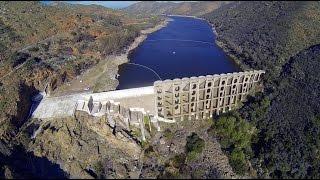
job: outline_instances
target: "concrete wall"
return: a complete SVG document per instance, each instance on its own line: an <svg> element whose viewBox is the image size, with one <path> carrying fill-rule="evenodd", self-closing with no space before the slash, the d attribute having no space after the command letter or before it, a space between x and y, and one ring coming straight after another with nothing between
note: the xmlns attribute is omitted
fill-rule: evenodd
<svg viewBox="0 0 320 180"><path fill-rule="evenodd" d="M51 118L63 118L73 116L76 103L80 100L84 100L88 101L91 96L95 101L105 102L109 100L124 101L127 99L131 99L131 101L137 100L128 107L137 107L137 103L138 105L141 100L148 102L143 107L153 113L154 109L153 104L155 102L150 102L150 98L146 98L146 96L153 96L154 91L152 86L146 86L148 87L135 88L120 90L111 91L98 93L88 93L90 92L82 93L78 93L64 96L54 97L45 97L35 109L31 116L34 118L44 119ZM152 109L147 107L152 106Z"/></svg>
<svg viewBox="0 0 320 180"><path fill-rule="evenodd" d="M200 119L212 117L215 114L219 114L237 108L238 103L246 100L247 95L255 90L255 86L259 83L261 76L265 72L260 70L258 71L253 71L239 72L215 75L211 75L162 81L155 81L154 86L99 93L95 93L90 95L84 96L76 102L75 110L84 111L94 116L101 116L106 115L108 123L112 126L120 125L129 131L133 125L141 130L141 139L146 141L146 129L143 117L148 116L151 121L158 131L160 130L159 121L169 123L175 123L178 121ZM114 102L114 100L120 101L129 97L135 97L139 99L147 97L147 95L152 96L148 99L144 99L144 103L149 103L145 101L153 101L155 109L152 114L145 111L143 107L143 103L134 103L140 107L125 107L118 102ZM151 133L151 126L149 126ZM133 105L129 103L129 106Z"/></svg>
<svg viewBox="0 0 320 180"><path fill-rule="evenodd" d="M93 93L86 97L92 96L93 99L98 99L102 101L103 100L108 100L112 99L113 100L126 98L131 97L139 97L152 94L154 93L153 86L147 86L145 87L135 88L119 90L109 91L107 92Z"/></svg>
<svg viewBox="0 0 320 180"><path fill-rule="evenodd" d="M129 108L122 106L121 106L119 102L115 102L112 100L105 101L101 102L102 101L95 101L91 96L88 101L86 100L78 100L76 104L75 110L80 111L84 111L93 116L101 116L106 115L107 117L108 124L112 127L121 125L120 126L129 131L130 131L132 126L134 126L140 129L141 137L142 140L145 141L146 137L145 133L146 129L144 122L144 117L147 116L151 116L150 114L146 113L144 109L142 108Z"/></svg>
<svg viewBox="0 0 320 180"><path fill-rule="evenodd" d="M211 75L162 81L157 81L154 83L155 103L157 116L170 120L178 120L195 119L211 117L215 114L219 114L236 108L238 103L245 100L248 93L254 89L253 87L259 82L261 75L266 72L261 70L257 71L253 71L239 72L215 75Z"/></svg>

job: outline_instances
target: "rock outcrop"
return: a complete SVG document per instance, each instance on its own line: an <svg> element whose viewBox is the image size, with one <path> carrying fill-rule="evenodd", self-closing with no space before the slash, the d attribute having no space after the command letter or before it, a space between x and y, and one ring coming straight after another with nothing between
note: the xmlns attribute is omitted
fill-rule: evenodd
<svg viewBox="0 0 320 180"><path fill-rule="evenodd" d="M112 129L107 123L105 117L91 117L84 113L78 112L74 118L62 119L56 119L45 122L40 126L37 134L33 141L28 144L28 149L34 152L35 155L39 157L46 157L51 161L59 164L62 169L70 174L70 178L129 178L135 173L139 165L138 163L141 151L141 148L137 142L120 129Z"/></svg>

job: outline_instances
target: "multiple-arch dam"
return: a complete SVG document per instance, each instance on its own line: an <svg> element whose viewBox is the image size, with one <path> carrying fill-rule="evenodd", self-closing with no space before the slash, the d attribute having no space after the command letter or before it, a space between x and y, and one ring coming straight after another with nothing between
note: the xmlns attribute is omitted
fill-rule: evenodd
<svg viewBox="0 0 320 180"><path fill-rule="evenodd" d="M83 111L95 116L117 116L120 122L124 128L130 129L135 126L141 129L142 139L145 139L145 126L144 117L148 117L157 129L160 130L159 122L174 123L177 121L190 120L195 120L212 117L215 114L219 114L237 108L239 102L245 101L247 95L255 91L259 84L261 77L265 72L261 70L255 70L236 73L237 69L232 62L215 43L209 42L208 39L213 41L215 38L209 25L198 19L190 20L190 18L177 17L173 23L169 23L168 27L160 30L156 33L151 34L141 46L137 48L133 55L133 59L128 63L120 67L119 90L107 92L95 93L81 93L72 95L57 97L51 97L43 99L32 115L35 118L43 119L65 117L73 116L78 111ZM106 120L109 121L114 118L110 118ZM109 122L110 125L116 122Z"/></svg>

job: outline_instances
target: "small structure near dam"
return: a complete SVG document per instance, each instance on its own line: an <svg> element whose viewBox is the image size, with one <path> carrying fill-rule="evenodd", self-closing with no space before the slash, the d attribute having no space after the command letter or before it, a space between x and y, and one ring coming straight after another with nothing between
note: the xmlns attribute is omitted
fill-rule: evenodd
<svg viewBox="0 0 320 180"><path fill-rule="evenodd" d="M107 92L95 93L88 93L78 94L60 97L46 98L42 101L34 112L32 117L41 119L53 117L64 117L73 116L78 111L83 111L89 113L90 115L99 117L106 116L109 125L114 126L116 124L129 131L133 128L139 128L142 140L146 140L146 132L155 129L158 131L162 130L158 122L173 123L185 120L195 120L212 117L215 114L219 114L237 108L238 104L246 99L248 94L254 92L264 72L263 70L253 71L239 72L215 75L211 75L170 80L158 81L154 82L154 86L128 89Z"/></svg>

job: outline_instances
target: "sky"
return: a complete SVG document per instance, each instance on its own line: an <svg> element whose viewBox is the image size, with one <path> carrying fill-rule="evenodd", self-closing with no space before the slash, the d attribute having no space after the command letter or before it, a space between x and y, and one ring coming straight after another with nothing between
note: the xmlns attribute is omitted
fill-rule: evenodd
<svg viewBox="0 0 320 180"><path fill-rule="evenodd" d="M101 5L106 7L115 9L124 8L133 4L140 1L65 1L72 4L82 4L87 5L94 4ZM176 3L180 2L184 2L182 1L171 1ZM49 1L41 1L45 3L51 2ZM164 0L163 2L165 2Z"/></svg>

